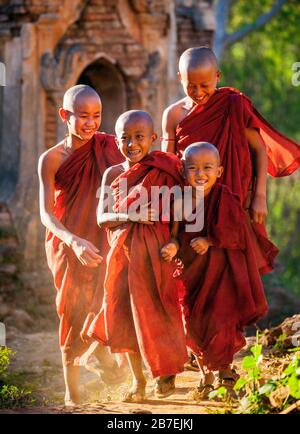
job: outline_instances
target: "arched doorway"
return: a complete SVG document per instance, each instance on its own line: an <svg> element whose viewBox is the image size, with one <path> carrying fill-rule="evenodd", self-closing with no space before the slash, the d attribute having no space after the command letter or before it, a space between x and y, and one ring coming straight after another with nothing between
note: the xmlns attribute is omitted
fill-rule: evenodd
<svg viewBox="0 0 300 434"><path fill-rule="evenodd" d="M94 88L99 94L101 98L103 106L102 113L102 121L100 130L114 135L114 128L115 122L118 116L127 109L127 102L125 85L124 80L119 70L111 63L105 59L100 59L86 67L78 79L77 84L87 84Z"/></svg>

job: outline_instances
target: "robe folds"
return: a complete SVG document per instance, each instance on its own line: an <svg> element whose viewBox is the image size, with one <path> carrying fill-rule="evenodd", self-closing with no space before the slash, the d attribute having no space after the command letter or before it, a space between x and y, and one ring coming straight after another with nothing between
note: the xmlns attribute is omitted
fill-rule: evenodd
<svg viewBox="0 0 300 434"><path fill-rule="evenodd" d="M216 183L204 202L204 226L201 232L196 233L184 231L184 224L181 225L180 236L181 244L180 255L184 265L184 269L180 279L183 289L183 299L184 313L186 324L187 344L195 354L202 356L204 364L213 370L224 369L228 364L232 363L234 354L242 348L246 343L243 333L243 327L254 323L267 312L267 303L253 251L253 245L247 223L247 216L240 203L238 196L233 194L227 186ZM197 254L190 245L191 239L198 237L208 237L212 244L204 255Z"/></svg>
<svg viewBox="0 0 300 434"><path fill-rule="evenodd" d="M176 284L173 275L175 264L164 262L160 254L160 249L170 238L170 216L162 208L162 203L168 199L163 193L158 200L159 220L150 225L132 222L122 224L112 230L108 230L111 249L107 257L107 269L104 286L104 296L102 308L90 327L89 334L93 338L110 347L111 352L119 353L126 352L140 352L145 365L154 377L174 374L183 371L187 356L182 319ZM174 154L157 151L153 151L127 171L120 175L111 185L115 199L115 212L126 212L128 206L134 203L139 196L141 187L145 188L148 194L149 206L153 207L155 201L150 195L151 187L170 187L183 184L180 172L180 161ZM118 187L125 178L129 189L134 188L128 195Z"/></svg>
<svg viewBox="0 0 300 434"><path fill-rule="evenodd" d="M96 313L101 305L103 293L103 283L105 272L105 259L109 246L107 240L106 232L98 227L96 217L96 211L99 199L99 190L103 173L107 168L120 162L124 159L118 150L113 136L97 132L90 141L72 153L60 166L55 176L55 195L54 214L70 232L93 243L99 250L99 254L105 257L103 261L97 268L90 268L81 264L72 250L62 241L47 230L45 245L48 264L54 278L54 283L57 290L56 303L58 315L60 319L59 340L65 365L76 364L80 356L87 350L87 346L80 338L80 333L88 316Z"/></svg>
<svg viewBox="0 0 300 434"><path fill-rule="evenodd" d="M300 146L277 131L268 123L252 105L251 100L237 90L229 87L218 88L205 105L196 105L178 125L176 131L176 154L180 157L187 146L195 142L204 141L214 144L220 152L221 162L224 169L220 182L228 186L234 194L238 194L245 209L249 208L253 188L255 188L255 175L252 163L251 154L245 133L245 128L253 128L258 130L265 144L268 157L268 173L274 177L286 176L292 174L300 165ZM253 239L258 265L261 273L272 271L274 258L278 253L278 249L268 240L265 225L252 222L250 229L253 233Z"/></svg>

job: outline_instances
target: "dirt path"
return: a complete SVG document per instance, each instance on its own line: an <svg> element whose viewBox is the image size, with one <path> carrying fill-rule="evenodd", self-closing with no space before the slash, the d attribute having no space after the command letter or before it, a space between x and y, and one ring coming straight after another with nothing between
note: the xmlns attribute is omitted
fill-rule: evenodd
<svg viewBox="0 0 300 434"><path fill-rule="evenodd" d="M11 365L11 369L15 374L19 383L32 390L37 402L36 406L10 410L0 410L0 413L107 413L115 414L126 413L179 414L203 414L222 404L205 400L199 404L194 401L189 397L188 392L198 385L198 372L186 371L178 376L176 382L176 393L162 401L154 398L154 381L150 377L147 386L147 401L141 404L121 402L121 396L130 384L130 378L120 386L109 388L95 375L82 368L80 374L80 388L82 401L86 403L71 410L63 406L63 394L64 388L61 365L59 345L56 332L45 332L30 334L23 334L15 329L8 330L7 345L17 353ZM235 362L238 367L247 350L247 346L237 356ZM253 342L253 338L248 338L248 346Z"/></svg>

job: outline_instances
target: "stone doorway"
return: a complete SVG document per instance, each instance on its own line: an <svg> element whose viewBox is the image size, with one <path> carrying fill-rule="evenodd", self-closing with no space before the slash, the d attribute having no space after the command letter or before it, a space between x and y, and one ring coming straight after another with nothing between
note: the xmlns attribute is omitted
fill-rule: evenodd
<svg viewBox="0 0 300 434"><path fill-rule="evenodd" d="M123 112L127 110L127 101L125 83L123 77L118 68L106 59L100 59L86 67L78 79L77 84L87 84L94 88L99 94L101 98L103 106L102 115L102 121L100 130L107 133L114 134L114 127L117 117Z"/></svg>

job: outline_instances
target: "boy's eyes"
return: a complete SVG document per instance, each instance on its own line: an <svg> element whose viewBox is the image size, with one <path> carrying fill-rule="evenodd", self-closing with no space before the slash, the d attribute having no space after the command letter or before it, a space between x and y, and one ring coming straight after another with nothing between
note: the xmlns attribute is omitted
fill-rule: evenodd
<svg viewBox="0 0 300 434"><path fill-rule="evenodd" d="M188 88L191 89L196 89L197 87L197 85L189 84L188 83ZM203 84L199 85L200 87L205 88L209 87L209 84Z"/></svg>
<svg viewBox="0 0 300 434"><path fill-rule="evenodd" d="M80 115L80 118L87 118L90 116L86 115ZM96 118L100 118L100 115L95 115L92 117Z"/></svg>
<svg viewBox="0 0 300 434"><path fill-rule="evenodd" d="M188 166L188 170L196 170L197 169L196 166ZM211 166L204 166L204 169L210 169L213 167Z"/></svg>
<svg viewBox="0 0 300 434"><path fill-rule="evenodd" d="M125 136L122 136L121 139L122 141L126 141L129 140L129 137ZM137 135L136 138L139 139L143 139L144 136L142 135Z"/></svg>

